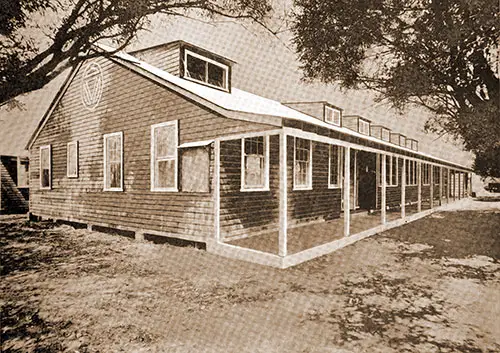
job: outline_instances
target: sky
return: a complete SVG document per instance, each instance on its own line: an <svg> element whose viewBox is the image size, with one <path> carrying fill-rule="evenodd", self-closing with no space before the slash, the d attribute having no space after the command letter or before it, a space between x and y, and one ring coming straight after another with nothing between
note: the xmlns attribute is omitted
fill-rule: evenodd
<svg viewBox="0 0 500 353"><path fill-rule="evenodd" d="M409 137L419 140L419 150L467 166L471 164L471 155L463 151L460 145L434 135L425 133L423 128L428 114L422 109L412 109L403 115L396 114L387 104L374 102L374 94L366 91L341 92L335 85L315 84L307 84L303 82L296 55L289 39L291 33L284 31L278 36L273 35L260 26L245 22L222 21L210 22L182 17L172 18L157 16L152 18L148 30L140 32L128 50L133 50L181 39L236 61L232 74L232 86L246 91L283 102L325 100L344 109L346 115L361 115L376 124L382 124ZM25 144L63 81L64 76L60 76L57 80L45 88L20 99L25 105L23 110L15 109L8 112L4 107L0 108L0 154L16 153Z"/></svg>

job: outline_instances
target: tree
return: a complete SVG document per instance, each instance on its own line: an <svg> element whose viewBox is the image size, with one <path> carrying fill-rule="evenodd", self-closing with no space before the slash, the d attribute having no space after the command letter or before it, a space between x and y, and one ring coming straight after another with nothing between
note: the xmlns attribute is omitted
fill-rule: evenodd
<svg viewBox="0 0 500 353"><path fill-rule="evenodd" d="M118 51L126 47L140 29L147 25L149 15L162 14L173 16L187 16L191 14L210 16L221 16L240 19L250 19L260 23L271 10L267 0L84 0L0 0L0 67L0 105L14 101L17 96L43 87L62 72L84 60L97 56L108 56L116 53L91 50L95 44L101 41L113 41ZM45 24L48 18L56 19L53 23Z"/></svg>
<svg viewBox="0 0 500 353"><path fill-rule="evenodd" d="M367 88L376 91L380 100L386 100L401 112L413 104L425 107L434 113L426 124L427 130L462 139L466 149L481 157L477 173L499 173L499 168L491 164L500 164L499 154L500 144L500 95L498 63L500 30L498 2L489 0L334 0L330 1L314 0L296 0L297 6L293 28L294 41L306 80L318 79L324 82L338 82L345 89Z"/></svg>

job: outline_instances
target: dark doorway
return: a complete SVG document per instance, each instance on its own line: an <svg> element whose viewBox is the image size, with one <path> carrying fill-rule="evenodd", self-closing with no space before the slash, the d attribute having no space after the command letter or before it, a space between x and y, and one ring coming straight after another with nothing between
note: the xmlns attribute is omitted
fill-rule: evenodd
<svg viewBox="0 0 500 353"><path fill-rule="evenodd" d="M367 210L374 210L376 207L376 154L364 151L358 151L357 161L359 181L358 194L359 208Z"/></svg>

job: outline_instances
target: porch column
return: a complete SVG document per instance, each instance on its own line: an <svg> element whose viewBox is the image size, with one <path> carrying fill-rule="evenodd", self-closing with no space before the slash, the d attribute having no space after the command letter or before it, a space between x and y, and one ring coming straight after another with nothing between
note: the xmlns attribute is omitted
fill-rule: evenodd
<svg viewBox="0 0 500 353"><path fill-rule="evenodd" d="M279 155L279 202L279 224L280 222L279 231L279 255L283 257L287 256L287 189L288 185L287 174L287 137L286 132L282 131L279 136L280 140Z"/></svg>
<svg viewBox="0 0 500 353"><path fill-rule="evenodd" d="M430 173L430 208L433 208L434 187L434 175L433 171L434 169L434 165L430 164L429 163Z"/></svg>
<svg viewBox="0 0 500 353"><path fill-rule="evenodd" d="M386 163L387 163L385 154L381 154L381 159L382 167L381 165L382 172L381 179L381 220L382 224L386 224L386 183L387 185L386 178Z"/></svg>
<svg viewBox="0 0 500 353"><path fill-rule="evenodd" d="M443 191L443 168L441 165L439 168L439 203L440 207L442 205Z"/></svg>
<svg viewBox="0 0 500 353"><path fill-rule="evenodd" d="M215 239L217 243L221 241L220 232L220 140L216 139L214 142L214 175L213 179L214 179L213 187L214 197L214 231Z"/></svg>
<svg viewBox="0 0 500 353"><path fill-rule="evenodd" d="M404 219L406 215L405 211L406 197L406 159L402 158L403 163L402 165L401 184L401 217Z"/></svg>
<svg viewBox="0 0 500 353"><path fill-rule="evenodd" d="M458 200L462 199L461 198L461 174L463 173L459 172L457 173L458 179L458 192L457 190L458 196Z"/></svg>
<svg viewBox="0 0 500 353"><path fill-rule="evenodd" d="M344 157L344 173L343 192L343 196L344 202L343 200L344 216L344 236L350 236L350 151L351 151L350 147L345 147L344 152L345 150Z"/></svg>
<svg viewBox="0 0 500 353"><path fill-rule="evenodd" d="M421 180L421 163L419 160L417 163L417 194L418 198L417 205L417 211L420 212L421 212L422 208L422 198L421 194L422 189Z"/></svg>
<svg viewBox="0 0 500 353"><path fill-rule="evenodd" d="M450 168L447 168L447 179L446 194L446 198L447 204L449 203L450 199L450 185L451 181L450 174Z"/></svg>

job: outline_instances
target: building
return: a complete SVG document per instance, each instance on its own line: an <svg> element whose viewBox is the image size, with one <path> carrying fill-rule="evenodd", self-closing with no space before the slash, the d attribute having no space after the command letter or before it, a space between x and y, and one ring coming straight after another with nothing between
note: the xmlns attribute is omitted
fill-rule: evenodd
<svg viewBox="0 0 500 353"><path fill-rule="evenodd" d="M31 212L33 216L83 223L98 229L119 229L134 233L139 238L169 237L204 243L211 252L279 267L287 267L333 250L379 231L423 216L442 204L467 196L470 189L470 169L406 147L406 140L402 143L372 136L370 121L363 117L354 116L343 121L342 110L329 102L291 102L282 104L232 87L231 78L234 61L182 41L177 41L128 54L122 53L85 62L74 70L56 98L29 142L31 166Z"/></svg>
<svg viewBox="0 0 500 353"><path fill-rule="evenodd" d="M1 188L0 197L0 213L24 213L28 211L29 201L29 162L28 157L21 155L12 156L0 155L0 184Z"/></svg>

